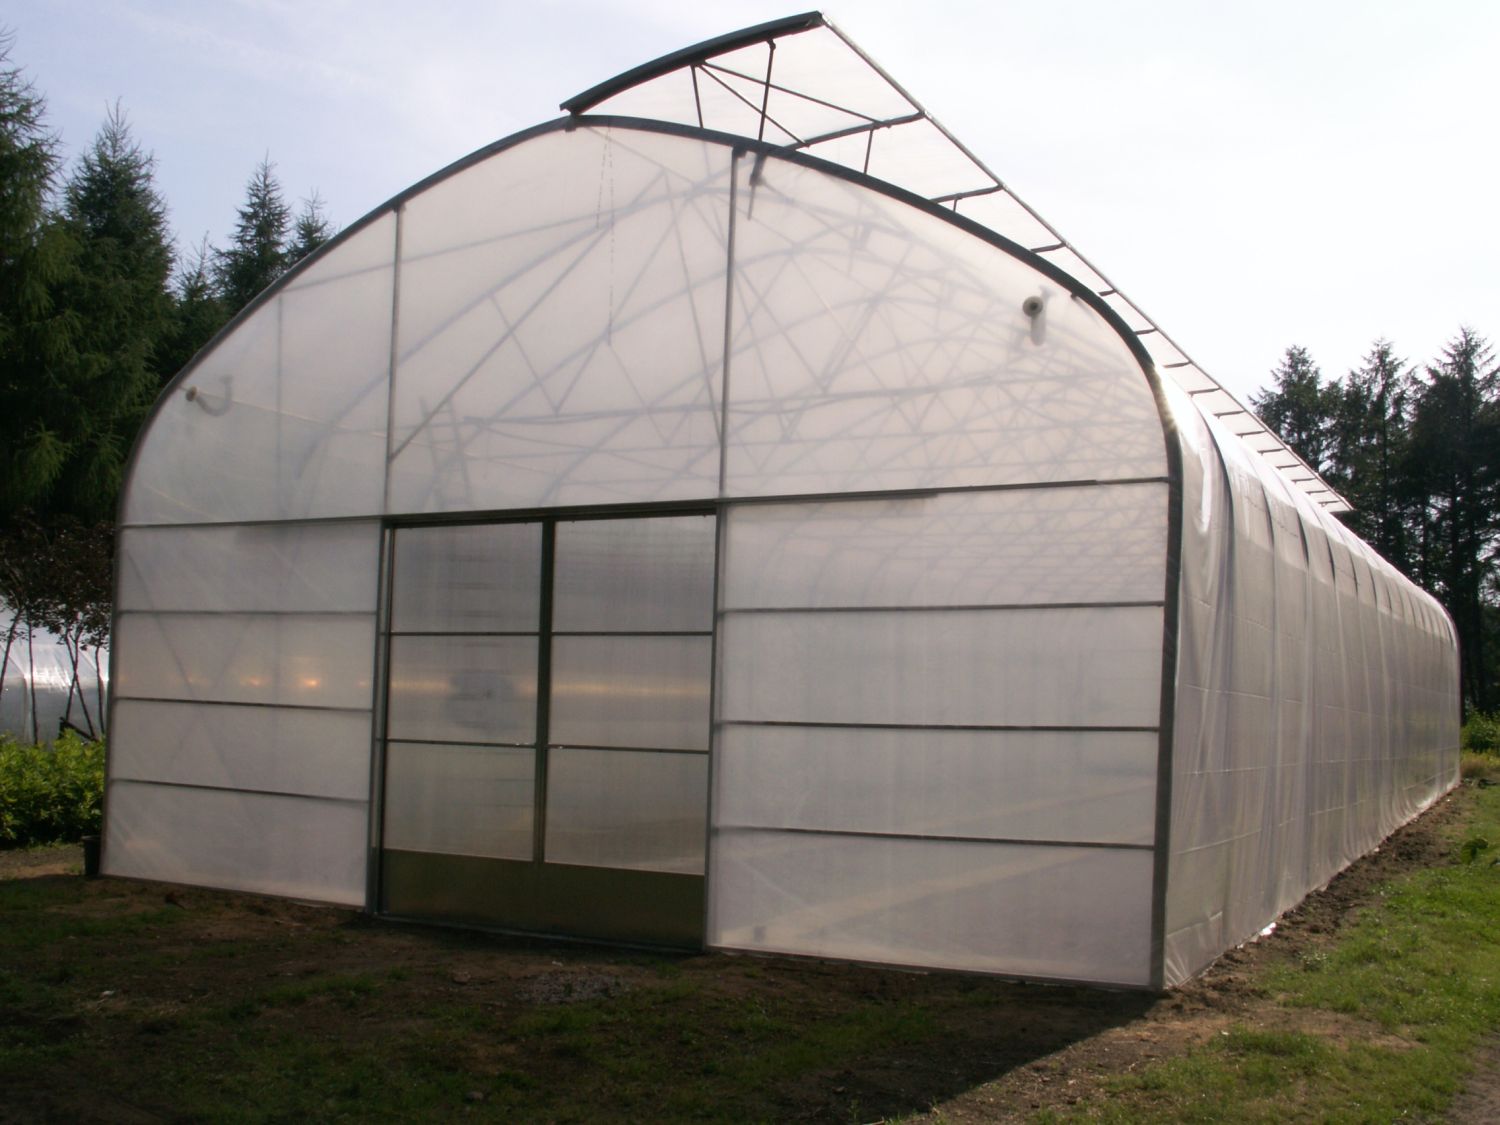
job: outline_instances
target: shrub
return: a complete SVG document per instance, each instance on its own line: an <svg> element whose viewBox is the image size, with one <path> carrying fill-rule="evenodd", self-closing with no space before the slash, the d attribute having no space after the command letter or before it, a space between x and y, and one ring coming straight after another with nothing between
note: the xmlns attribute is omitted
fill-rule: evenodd
<svg viewBox="0 0 1500 1125"><path fill-rule="evenodd" d="M100 829L104 773L104 742L88 742L69 730L50 745L32 745L19 742L8 736L0 736L0 848L75 841Z"/></svg>
<svg viewBox="0 0 1500 1125"><path fill-rule="evenodd" d="M1474 712L1462 728L1461 743L1463 749L1478 753L1500 754L1500 715Z"/></svg>

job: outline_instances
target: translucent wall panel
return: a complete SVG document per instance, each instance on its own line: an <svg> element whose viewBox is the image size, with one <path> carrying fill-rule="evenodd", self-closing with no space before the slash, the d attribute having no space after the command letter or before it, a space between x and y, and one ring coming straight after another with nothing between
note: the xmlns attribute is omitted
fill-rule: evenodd
<svg viewBox="0 0 1500 1125"><path fill-rule="evenodd" d="M557 631L613 632L711 631L713 622L715 517L703 515L641 519L610 519L560 522L557 526L553 627Z"/></svg>
<svg viewBox="0 0 1500 1125"><path fill-rule="evenodd" d="M1169 391L1183 441L1185 526L1174 740L1172 843L1167 896L1166 981L1180 982L1287 909L1440 795L1456 779L1456 672L1451 648L1428 648L1423 633L1408 622L1401 605L1432 606L1431 601L1303 494L1292 489L1175 390Z"/></svg>
<svg viewBox="0 0 1500 1125"><path fill-rule="evenodd" d="M534 751L455 745L417 745L391 741L386 751L383 844L388 848L448 854L530 859L533 851Z"/></svg>
<svg viewBox="0 0 1500 1125"><path fill-rule="evenodd" d="M131 612L118 614L115 640L118 665L115 681L116 698L147 698L363 709L370 707L374 633L373 617L350 615L306 614L279 616L239 614L175 614L151 615Z"/></svg>
<svg viewBox="0 0 1500 1125"><path fill-rule="evenodd" d="M550 741L556 745L708 750L712 639L706 636L624 636L556 637L553 643L552 694Z"/></svg>
<svg viewBox="0 0 1500 1125"><path fill-rule="evenodd" d="M549 752L546 858L551 862L703 874L708 762L707 755L571 749L555 749Z"/></svg>
<svg viewBox="0 0 1500 1125"><path fill-rule="evenodd" d="M752 728L730 725L721 732L715 770L716 822L723 827L787 828L925 836L953 836L1151 845L1153 837L1158 742L1154 733L1018 731L859 730L808 728Z"/></svg>
<svg viewBox="0 0 1500 1125"><path fill-rule="evenodd" d="M349 611L371 613L375 611L380 533L377 522L360 523L130 529L120 532L118 609L127 610L298 612L323 613Z"/></svg>
<svg viewBox="0 0 1500 1125"><path fill-rule="evenodd" d="M381 529L373 522L352 522L128 528L120 534L118 612L113 640L117 675L108 767L107 869L115 873L357 904L363 903L370 771L372 682Z"/></svg>
<svg viewBox="0 0 1500 1125"><path fill-rule="evenodd" d="M405 513L712 497L718 474L717 396L721 378L729 152L723 145L633 131L581 129L549 134L513 147L432 187L405 205L391 484L391 510Z"/></svg>
<svg viewBox="0 0 1500 1125"><path fill-rule="evenodd" d="M399 636L391 638L387 730L391 739L491 743L523 745L535 743L537 692L537 641L535 637Z"/></svg>
<svg viewBox="0 0 1500 1125"><path fill-rule="evenodd" d="M137 452L124 503L124 523L228 522L377 514L382 507L396 219L387 214L330 249L229 330L160 405Z"/></svg>
<svg viewBox="0 0 1500 1125"><path fill-rule="evenodd" d="M724 830L716 835L709 941L714 946L1122 984L1147 984L1150 977L1151 852L1144 850L1077 848Z"/></svg>
<svg viewBox="0 0 1500 1125"><path fill-rule="evenodd" d="M771 158L740 161L737 186L734 286L728 381L726 489L731 496L771 495L1159 476L1166 471L1161 425L1146 377L1115 329L1086 305L1008 254L933 216L847 181ZM1022 307L1030 297L1042 300L1045 311L1030 319Z"/></svg>
<svg viewBox="0 0 1500 1125"><path fill-rule="evenodd" d="M223 705L203 706L190 703L121 700L114 707L110 743L110 772L115 778L359 800L366 800L369 789L371 732L369 713Z"/></svg>
<svg viewBox="0 0 1500 1125"><path fill-rule="evenodd" d="M115 781L108 787L103 862L106 874L250 891L352 906L362 905L365 898L367 808L363 802L345 802L210 789L185 788Z"/></svg>
<svg viewBox="0 0 1500 1125"><path fill-rule="evenodd" d="M729 614L721 625L725 655L721 715L726 720L775 720L811 723L970 725L1156 726L1159 707L1162 615L1159 608L944 611Z"/></svg>
<svg viewBox="0 0 1500 1125"><path fill-rule="evenodd" d="M710 941L735 947L1046 976L1139 983L1149 971L1151 846L1154 842L1167 501L1165 486L1156 483L939 494L911 498L733 506L725 516ZM1070 935L1059 943L1039 935L1053 925Z"/></svg>
<svg viewBox="0 0 1500 1125"><path fill-rule="evenodd" d="M398 632L463 633L490 632L535 632L539 629L541 576L541 525L537 523L504 523L399 529L395 534L392 619L391 628Z"/></svg>
<svg viewBox="0 0 1500 1125"><path fill-rule="evenodd" d="M947 493L890 500L742 506L731 510L723 601L726 608L767 607L1015 605L1083 601L1161 601L1165 580L1167 521L1166 484Z"/></svg>

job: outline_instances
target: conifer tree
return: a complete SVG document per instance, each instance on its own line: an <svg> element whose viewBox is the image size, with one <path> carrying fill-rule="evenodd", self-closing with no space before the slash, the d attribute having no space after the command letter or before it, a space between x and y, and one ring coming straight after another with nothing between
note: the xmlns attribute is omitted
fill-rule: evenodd
<svg viewBox="0 0 1500 1125"><path fill-rule="evenodd" d="M1321 473L1326 463L1330 424L1331 400L1323 383L1320 370L1307 351L1298 345L1288 348L1281 362L1272 373L1275 382L1272 388L1259 396L1252 396L1251 405L1261 419L1269 426L1314 470Z"/></svg>
<svg viewBox="0 0 1500 1125"><path fill-rule="evenodd" d="M1500 541L1500 369L1486 340L1464 327L1417 384L1412 414L1409 470L1413 485L1427 498L1419 546L1419 575L1448 608L1459 633L1463 695L1471 707L1486 711L1500 703L1490 678L1487 646L1495 641L1487 635L1485 602L1496 594L1497 545Z"/></svg>
<svg viewBox="0 0 1500 1125"><path fill-rule="evenodd" d="M332 223L326 214L326 205L316 189L312 195L302 200L302 205L293 224L292 235L286 254L288 267L295 264L327 242L336 233Z"/></svg>
<svg viewBox="0 0 1500 1125"><path fill-rule="evenodd" d="M176 375L227 321L228 315L216 287L213 274L214 251L205 236L181 265L173 283L173 311L171 324L160 352L158 371L163 384Z"/></svg>
<svg viewBox="0 0 1500 1125"><path fill-rule="evenodd" d="M1329 434L1327 478L1352 505L1352 511L1341 513L1341 519L1398 567L1409 572L1412 566L1408 530L1415 521L1420 498L1406 484L1408 402L1412 378L1407 362L1396 356L1390 342L1377 339L1359 367L1349 372L1343 383L1332 383L1324 390L1331 407Z"/></svg>
<svg viewBox="0 0 1500 1125"><path fill-rule="evenodd" d="M56 306L53 288L71 267L74 247L66 229L50 220L48 209L58 167L55 137L45 127L45 101L10 58L13 36L0 36L0 526L10 521L21 508L46 494L61 472L67 456L66 441L35 408L49 397L58 369L72 358L74 318Z"/></svg>
<svg viewBox="0 0 1500 1125"><path fill-rule="evenodd" d="M50 428L63 437L68 454L64 465L40 508L68 512L87 522L111 517L129 448L160 383L157 364L171 325L171 302L168 285L173 259L168 239L165 204L154 183L154 158L134 140L124 113L116 105L67 180L60 222L77 246L72 267L58 285L58 301L73 317L75 332L72 360L57 367L48 400L37 405Z"/></svg>
<svg viewBox="0 0 1500 1125"><path fill-rule="evenodd" d="M288 266L286 244L291 214L269 159L263 159L247 183L245 202L239 208L238 219L230 247L216 252L214 272L219 295L230 315L235 314L282 274Z"/></svg>

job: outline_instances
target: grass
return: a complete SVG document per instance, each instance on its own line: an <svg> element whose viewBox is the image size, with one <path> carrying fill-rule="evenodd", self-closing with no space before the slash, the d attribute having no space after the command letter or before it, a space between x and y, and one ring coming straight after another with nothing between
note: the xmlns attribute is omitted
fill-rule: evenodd
<svg viewBox="0 0 1500 1125"><path fill-rule="evenodd" d="M571 950L433 930L409 931L340 914L226 894L56 876L0 881L0 1116L8 1120L112 1120L121 1105L140 1118L241 1122L294 1120L701 1121L943 1119L943 1103L1107 1028L1130 1025L1153 1001L1136 995L1013 985L991 980L732 958L655 956L625 951ZM1475 1049L1500 1021L1500 785L1465 789L1466 816L1453 833L1450 861L1393 881L1337 935L1263 964L1252 986L1271 996L1201 1045L1129 1073L1108 1072L1075 1104L1037 1110L1035 1120L1134 1122L1380 1121L1439 1115L1463 1083ZM1469 777L1492 776L1498 764L1491 758L1466 765Z"/></svg>
<svg viewBox="0 0 1500 1125"><path fill-rule="evenodd" d="M1500 870L1487 840L1500 841L1500 786L1475 790L1472 811L1453 843L1452 864L1418 871L1387 886L1336 943L1272 965L1260 982L1276 996L1284 1027L1232 1027L1207 1046L1106 1083L1105 1097L1065 1114L1047 1111L1038 1121L1171 1122L1358 1122L1440 1117L1469 1074L1477 1047L1500 1028ZM1490 774L1497 764L1471 763L1471 774Z"/></svg>

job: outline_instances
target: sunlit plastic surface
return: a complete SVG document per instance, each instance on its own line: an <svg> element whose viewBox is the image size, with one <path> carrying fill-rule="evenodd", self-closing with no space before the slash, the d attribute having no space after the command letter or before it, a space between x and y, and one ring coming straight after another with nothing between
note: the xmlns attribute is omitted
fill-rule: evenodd
<svg viewBox="0 0 1500 1125"><path fill-rule="evenodd" d="M535 767L535 751L456 745L425 745L391 741L386 748L383 845L387 848L448 854L523 859L532 858L532 816Z"/></svg>
<svg viewBox="0 0 1500 1125"><path fill-rule="evenodd" d="M540 618L541 528L538 523L501 523L401 529L395 532L392 629L401 632L466 633L489 632L537 632Z"/></svg>
<svg viewBox="0 0 1500 1125"><path fill-rule="evenodd" d="M720 736L715 770L716 822L722 827L792 828L824 831L1149 845L1153 844L1157 742L1154 733L1017 731L867 730L730 726Z"/></svg>
<svg viewBox="0 0 1500 1125"><path fill-rule="evenodd" d="M1144 985L1150 978L1151 855L1148 851L815 835L737 830L716 833L710 943L722 947L1056 978Z"/></svg>
<svg viewBox="0 0 1500 1125"><path fill-rule="evenodd" d="M610 750L554 749L548 752L546 857L549 862L698 874L703 874L708 761L704 754L658 753Z"/></svg>
<svg viewBox="0 0 1500 1125"><path fill-rule="evenodd" d="M724 601L725 607L978 606L1161 600L1165 581L1168 495L1165 483L1140 485L936 494L899 499L745 506L729 514Z"/></svg>
<svg viewBox="0 0 1500 1125"><path fill-rule="evenodd" d="M1456 661L1446 623L1434 604L1336 521L1272 472L1174 392L1172 398L1183 442L1185 528L1173 756L1172 847L1167 888L1164 981L1174 985L1195 974L1227 947L1252 935L1437 798L1457 775ZM1422 607L1412 622L1403 607Z"/></svg>
<svg viewBox="0 0 1500 1125"><path fill-rule="evenodd" d="M1331 513L1349 508L1294 452L1189 357L1168 335L959 140L947 132L915 98L820 13L812 12L753 29L752 42L716 53L709 44L678 53L670 67L648 69L629 86L621 79L564 104L571 112L653 118L753 138L786 151L802 153L884 181L932 201L1030 250L1107 301L1168 381L1200 396L1198 406L1207 414L1229 418L1269 465L1288 472L1285 479Z"/></svg>
<svg viewBox="0 0 1500 1125"><path fill-rule="evenodd" d="M403 219L400 307L392 424L391 505L395 511L447 511L712 497L718 488L717 414L722 362L730 152L725 146L632 131L584 129L547 135L509 150L432 187L406 204Z"/></svg>
<svg viewBox="0 0 1500 1125"><path fill-rule="evenodd" d="M1005 252L933 216L818 170L774 159L740 161L736 200L735 263L726 431L726 491L733 496L821 493L1160 476L1166 471L1161 425L1146 377L1128 347L1098 313ZM1032 297L1044 306L1034 319L1022 307Z"/></svg>
<svg viewBox="0 0 1500 1125"><path fill-rule="evenodd" d="M373 617L347 615L161 614L123 613L117 616L115 643L120 659L114 682L117 697L243 703L368 710L371 703Z"/></svg>
<svg viewBox="0 0 1500 1125"><path fill-rule="evenodd" d="M723 618L722 718L732 721L761 720L848 724L1154 727L1158 718L1162 614L1159 608L1082 609L805 613L734 613Z"/></svg>
<svg viewBox="0 0 1500 1125"><path fill-rule="evenodd" d="M556 631L618 632L711 631L713 619L715 528L713 516L699 516L567 521L557 524L553 627Z"/></svg>

